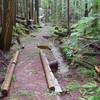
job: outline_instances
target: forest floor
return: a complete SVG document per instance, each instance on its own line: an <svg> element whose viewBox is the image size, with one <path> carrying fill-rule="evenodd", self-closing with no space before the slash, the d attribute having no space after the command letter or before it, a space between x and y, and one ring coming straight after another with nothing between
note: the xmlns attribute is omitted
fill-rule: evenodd
<svg viewBox="0 0 100 100"><path fill-rule="evenodd" d="M41 32L36 35L36 37L32 36L28 36L22 40L22 43L25 47L20 53L18 60L18 62L16 66L14 74L15 78L15 82L14 80L11 85L10 92L7 98L3 99L6 100L49 100L49 98L53 98L50 100L55 100L54 97L53 97L49 94L46 81L45 76L39 54L39 48L38 50L37 46L39 43L43 43L44 45L44 43L48 44L48 41L44 41L43 37L42 36L43 34L47 34L47 27L46 27L42 29Z"/></svg>
<svg viewBox="0 0 100 100"><path fill-rule="evenodd" d="M67 62L62 59L62 54L60 54L60 53L57 42L58 42L57 40L55 44L54 41L54 37L49 39L48 37L51 35L49 31L50 26L46 26L42 28L41 28L39 32L36 32L36 34L32 33L23 39L22 40L22 44L23 44L25 48L23 50L22 49L18 58L18 62L15 69L13 77L15 77L14 78L11 84L10 91L8 95L9 96L3 99L6 100L57 100L55 94L49 92L45 76L42 64L40 59L39 50L37 47L38 44L51 45L52 50L53 54L54 54L55 58L53 58L51 53L48 51L44 50L46 53L48 57L49 61L52 60L57 59L60 64L57 73L54 73L59 82L59 83L64 91L66 91L62 94L61 99L62 100L78 100L78 99L81 95L80 91L79 89L75 91L71 91L71 92L66 89L67 84L71 82L78 82L82 85L87 82L88 79L83 77L79 72L79 69L75 68L76 69L70 69L66 63ZM54 45L52 47L51 43L52 44ZM47 38L44 38L45 37Z"/></svg>

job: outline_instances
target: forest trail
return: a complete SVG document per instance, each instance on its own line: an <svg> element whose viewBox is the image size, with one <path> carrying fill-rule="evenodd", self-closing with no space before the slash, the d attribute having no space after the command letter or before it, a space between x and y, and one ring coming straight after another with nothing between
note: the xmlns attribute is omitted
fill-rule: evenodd
<svg viewBox="0 0 100 100"><path fill-rule="evenodd" d="M10 92L7 98L4 98L4 100L55 100L53 96L49 96L51 95L49 94L46 81L45 76L39 54L39 49L37 47L38 43L44 43L48 44L48 40L47 40L42 37L45 33L46 36L48 32L48 26L47 26L43 28L42 28L41 32L34 37L29 36L25 39L23 40L23 44L25 44L25 49L23 49L20 53L18 60L18 62L15 69L14 76L15 79L11 84Z"/></svg>

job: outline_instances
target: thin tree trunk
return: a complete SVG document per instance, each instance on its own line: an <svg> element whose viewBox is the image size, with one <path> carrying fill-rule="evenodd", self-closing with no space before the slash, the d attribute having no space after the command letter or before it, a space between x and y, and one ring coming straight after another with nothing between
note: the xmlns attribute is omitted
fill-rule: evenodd
<svg viewBox="0 0 100 100"><path fill-rule="evenodd" d="M34 0L32 0L32 19L34 19Z"/></svg>
<svg viewBox="0 0 100 100"><path fill-rule="evenodd" d="M84 16L87 17L88 17L88 4L87 0L85 0L85 12Z"/></svg>
<svg viewBox="0 0 100 100"><path fill-rule="evenodd" d="M35 0L35 10L36 20L36 24L39 24L39 0Z"/></svg>
<svg viewBox="0 0 100 100"><path fill-rule="evenodd" d="M70 24L70 8L69 10L70 6L70 0L67 0L67 24L68 22L67 26L68 30L67 32L67 36L70 36L71 35Z"/></svg>
<svg viewBox="0 0 100 100"><path fill-rule="evenodd" d="M28 21L29 19L29 0L26 0L26 11L24 12L26 12L25 16Z"/></svg>

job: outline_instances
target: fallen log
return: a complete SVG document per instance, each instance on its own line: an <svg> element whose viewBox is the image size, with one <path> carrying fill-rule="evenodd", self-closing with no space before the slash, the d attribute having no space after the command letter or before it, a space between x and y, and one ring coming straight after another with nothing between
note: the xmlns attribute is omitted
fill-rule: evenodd
<svg viewBox="0 0 100 100"><path fill-rule="evenodd" d="M43 63L44 69L46 76L48 84L50 90L54 90L56 94L57 93L62 93L62 90L59 84L52 71L49 65L49 63L47 59L45 54L41 51L40 52L41 59Z"/></svg>
<svg viewBox="0 0 100 100"><path fill-rule="evenodd" d="M50 74L53 80L54 85L55 89L55 93L58 94L58 93L62 93L62 90L57 80L51 70L50 71L51 73Z"/></svg>
<svg viewBox="0 0 100 100"><path fill-rule="evenodd" d="M5 76L5 79L1 87L1 92L3 96L7 96L11 82L13 74L17 60L19 53L19 52L18 50L12 59L9 65L8 64L7 72Z"/></svg>
<svg viewBox="0 0 100 100"><path fill-rule="evenodd" d="M23 20L25 20L25 18L17 15L16 18Z"/></svg>
<svg viewBox="0 0 100 100"><path fill-rule="evenodd" d="M25 26L27 25L26 20L16 19L16 22Z"/></svg>
<svg viewBox="0 0 100 100"><path fill-rule="evenodd" d="M45 55L42 50L40 50L40 54L41 60L42 61L45 74L47 81L49 89L54 91L55 89L53 81L49 70L49 63Z"/></svg>
<svg viewBox="0 0 100 100"><path fill-rule="evenodd" d="M41 49L47 49L51 50L49 46L48 45L44 45L43 44L36 46Z"/></svg>

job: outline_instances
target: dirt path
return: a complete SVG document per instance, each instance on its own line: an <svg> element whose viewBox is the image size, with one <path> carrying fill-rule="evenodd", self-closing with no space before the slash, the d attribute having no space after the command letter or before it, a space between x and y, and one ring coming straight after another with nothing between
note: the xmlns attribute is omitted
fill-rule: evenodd
<svg viewBox="0 0 100 100"><path fill-rule="evenodd" d="M48 41L42 38L44 37L42 37L45 33L45 36L48 32L48 27L44 27L41 31L42 32L36 35L38 36L34 37L30 37L30 36L26 38L23 42L24 45L25 43L25 49L22 51L21 52L18 59L18 62L15 69L14 75L16 80L11 84L10 92L7 98L3 99L6 100L55 100L53 96L49 94L46 81L45 76L41 62L39 54L39 49L38 51L37 44L40 43L47 43L48 45Z"/></svg>

